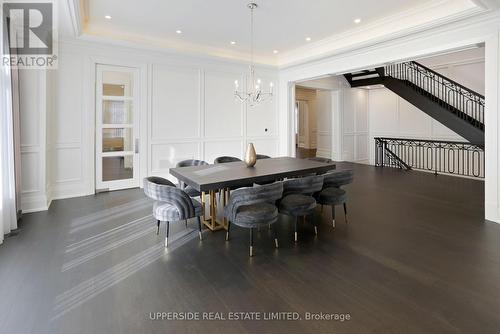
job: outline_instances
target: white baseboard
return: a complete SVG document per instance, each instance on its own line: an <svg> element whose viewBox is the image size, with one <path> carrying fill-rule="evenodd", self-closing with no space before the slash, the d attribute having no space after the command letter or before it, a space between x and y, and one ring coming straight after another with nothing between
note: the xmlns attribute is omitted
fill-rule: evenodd
<svg viewBox="0 0 500 334"><path fill-rule="evenodd" d="M492 222L499 223L500 223L500 210L498 206L493 203L485 203L485 219Z"/></svg>
<svg viewBox="0 0 500 334"><path fill-rule="evenodd" d="M29 194L27 195L21 195L21 207L22 213L28 213L48 210L51 200L48 200L46 194Z"/></svg>
<svg viewBox="0 0 500 334"><path fill-rule="evenodd" d="M77 197L91 195L94 193L89 191L89 188L87 184L79 182L77 183L73 182L71 183L56 183L52 188L52 199L61 199Z"/></svg>

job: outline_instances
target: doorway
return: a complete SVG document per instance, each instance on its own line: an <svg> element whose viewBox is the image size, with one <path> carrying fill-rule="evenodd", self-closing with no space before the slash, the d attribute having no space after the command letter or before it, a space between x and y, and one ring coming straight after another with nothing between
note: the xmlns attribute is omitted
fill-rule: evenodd
<svg viewBox="0 0 500 334"><path fill-rule="evenodd" d="M139 186L139 114L138 93L139 69L137 68L97 64L96 71L96 86L95 163L95 182L96 192L110 190L116 190L137 187Z"/></svg>

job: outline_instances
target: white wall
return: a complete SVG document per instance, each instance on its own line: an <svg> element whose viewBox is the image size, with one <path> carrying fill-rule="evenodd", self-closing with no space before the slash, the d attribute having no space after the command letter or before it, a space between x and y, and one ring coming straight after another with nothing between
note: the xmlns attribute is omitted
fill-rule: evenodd
<svg viewBox="0 0 500 334"><path fill-rule="evenodd" d="M361 163L368 163L368 93L366 89L347 88L342 90L342 149L342 160Z"/></svg>
<svg viewBox="0 0 500 334"><path fill-rule="evenodd" d="M454 52L432 57L429 57L417 60L420 63L442 74L483 95L485 95L485 49L484 46L458 52Z"/></svg>
<svg viewBox="0 0 500 334"><path fill-rule="evenodd" d="M253 142L258 153L274 156L278 155L278 122L276 97L251 110L233 100L234 79L242 80L242 74L247 73L247 65L233 62L163 53L153 51L105 45L100 43L70 40L64 40L59 45L59 68L48 75L41 71L27 71L22 74L21 83L24 94L22 109L23 212L46 209L52 199L94 194L94 161L95 63L102 63L138 67L141 71L141 89L142 101L135 111L140 113L140 135L141 143L140 176L153 175L168 177L170 168L180 160L194 158L212 162L215 157L222 155L243 157L247 142ZM277 85L277 71L270 68L257 68L266 88L271 80Z"/></svg>
<svg viewBox="0 0 500 334"><path fill-rule="evenodd" d="M47 196L46 142L46 124L47 106L51 99L47 99L48 80L47 71L43 70L19 70L19 77L20 101L20 124L21 168L21 209L26 212L48 209L47 208L50 201Z"/></svg>

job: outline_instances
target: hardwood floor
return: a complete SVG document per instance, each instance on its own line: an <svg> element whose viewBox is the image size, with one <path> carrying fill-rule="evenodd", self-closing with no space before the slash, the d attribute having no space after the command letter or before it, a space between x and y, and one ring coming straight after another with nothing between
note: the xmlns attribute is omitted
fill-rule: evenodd
<svg viewBox="0 0 500 334"><path fill-rule="evenodd" d="M347 187L349 223L345 224L342 210L337 210L337 227L332 230L330 208L317 209L313 218L322 220L317 239L309 222L300 226L298 245L292 242L293 235L289 218L280 216L279 227L280 250L274 250L272 233L266 229L256 233L253 259L248 257L248 231L234 227L230 242L224 242L224 232L204 232L204 241L197 240L196 221L191 221L188 229L181 223L172 225L173 236L168 251L163 250L164 228L158 237L150 213L151 205L139 189L98 194L94 196L54 201L49 211L24 215L19 233L6 239L0 250L0 333L365 333L500 333L500 225L483 220L484 185L481 181L353 164L339 164L339 168L355 168L355 182ZM290 321L211 321L150 320L150 312L187 312L297 312L303 317L306 312L349 313L349 321L304 320Z"/></svg>

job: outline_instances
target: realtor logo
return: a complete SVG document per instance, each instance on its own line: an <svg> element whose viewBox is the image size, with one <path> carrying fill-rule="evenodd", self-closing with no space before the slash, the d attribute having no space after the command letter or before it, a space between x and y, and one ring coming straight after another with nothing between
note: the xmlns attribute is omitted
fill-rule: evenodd
<svg viewBox="0 0 500 334"><path fill-rule="evenodd" d="M5 1L2 6L2 25L4 44L4 48L2 64L20 68L55 68L57 57L54 52L55 48L55 37L57 37L54 21L54 5L51 1L33 2Z"/></svg>

